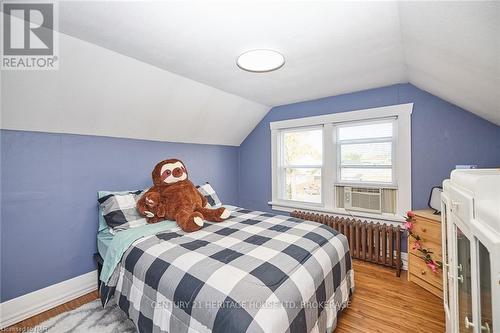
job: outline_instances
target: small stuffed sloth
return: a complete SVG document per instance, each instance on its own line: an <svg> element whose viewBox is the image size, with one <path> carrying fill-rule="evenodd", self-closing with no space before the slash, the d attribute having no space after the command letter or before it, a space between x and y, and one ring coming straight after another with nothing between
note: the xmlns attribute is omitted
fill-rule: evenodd
<svg viewBox="0 0 500 333"><path fill-rule="evenodd" d="M168 159L158 163L152 172L153 185L141 198L137 204L137 209L141 215L146 216L148 223L155 223L165 219L171 220L175 220L182 230L189 232L195 231L201 229L205 220L215 222L219 222L229 217L229 211L222 207L215 209L207 208L207 199L199 192L188 178L188 174L183 162L177 159Z"/></svg>

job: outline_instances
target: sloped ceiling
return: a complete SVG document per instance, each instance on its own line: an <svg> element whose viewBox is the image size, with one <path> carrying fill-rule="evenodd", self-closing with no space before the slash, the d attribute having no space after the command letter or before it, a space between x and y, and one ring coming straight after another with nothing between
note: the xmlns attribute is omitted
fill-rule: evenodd
<svg viewBox="0 0 500 333"><path fill-rule="evenodd" d="M60 27L63 32L144 61L159 67L263 104L272 106L407 81L402 46L397 4L388 2L375 3L365 2L225 1L175 2L122 2L62 3L60 11ZM251 73L240 70L236 65L236 59L242 52L255 48L268 48L280 51L286 58L286 65L275 73Z"/></svg>
<svg viewBox="0 0 500 333"><path fill-rule="evenodd" d="M135 1L65 1L59 3L59 29L62 33L136 59L163 70L170 77L168 87L175 87L177 81L186 78L190 85L180 85L188 90L193 85L204 93L190 95L188 91L176 92L174 105L169 98L147 103L142 111L147 116L132 122L144 131L153 130L164 140L206 142L238 145L266 113L269 107L405 82L413 84L495 123L500 125L500 2L439 2L277 1ZM284 54L287 63L280 70L269 73L251 73L239 70L235 63L239 53L256 48L274 49ZM179 123L190 121L190 127L178 131L167 131L154 120L162 113L180 109ZM155 90L159 92L162 79L157 79ZM136 96L134 103L140 104L142 92ZM139 83L148 85L147 77ZM131 130L124 126L123 133Z"/></svg>
<svg viewBox="0 0 500 333"><path fill-rule="evenodd" d="M239 146L248 134L269 111L269 107L159 68L113 51L59 32L56 37L59 42L59 69L46 71L18 70L1 71L0 125L2 129L105 136L175 142ZM12 20L22 21L14 16Z"/></svg>
<svg viewBox="0 0 500 333"><path fill-rule="evenodd" d="M398 83L409 82L442 98L465 108L500 125L500 2L436 2L262 1L181 1L177 2L62 2L60 27L63 32L144 61L153 65L265 105L273 106ZM247 50L255 48L268 48L280 51L286 58L286 66L275 72L260 75L239 70L234 63L238 55Z"/></svg>
<svg viewBox="0 0 500 333"><path fill-rule="evenodd" d="M409 82L442 98L465 108L500 125L500 2L357 2L273 1L231 2L209 1L199 2L183 1L179 2L66 2L61 5L60 27L63 32L144 61L153 65L265 105L273 106L403 82ZM235 64L237 56L248 49L267 48L278 50L286 56L286 64L280 71L264 74L249 73L239 70Z"/></svg>
<svg viewBox="0 0 500 333"><path fill-rule="evenodd" d="M407 68L406 74L409 82L417 86L495 123L500 125L500 2L401 2L399 6L405 64Z"/></svg>

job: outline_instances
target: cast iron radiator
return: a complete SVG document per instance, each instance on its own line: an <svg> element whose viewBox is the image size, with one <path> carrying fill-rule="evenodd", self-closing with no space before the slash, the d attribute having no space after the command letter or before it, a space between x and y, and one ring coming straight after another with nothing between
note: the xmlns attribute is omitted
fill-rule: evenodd
<svg viewBox="0 0 500 333"><path fill-rule="evenodd" d="M395 226L352 219L301 211L294 211L289 214L297 218L318 222L329 226L346 236L348 240L352 258L358 259L386 266L391 267L396 269L396 276L400 276L402 267L401 252L401 242L403 231L399 226Z"/></svg>

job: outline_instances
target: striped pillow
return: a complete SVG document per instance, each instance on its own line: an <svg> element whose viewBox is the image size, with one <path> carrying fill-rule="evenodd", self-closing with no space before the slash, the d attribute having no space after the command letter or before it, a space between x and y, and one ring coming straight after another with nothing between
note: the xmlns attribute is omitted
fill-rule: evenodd
<svg viewBox="0 0 500 333"><path fill-rule="evenodd" d="M221 201L220 200L215 191L209 183L207 181L207 183L201 186L197 186L198 191L207 199L208 203L211 207L221 207L222 205Z"/></svg>
<svg viewBox="0 0 500 333"><path fill-rule="evenodd" d="M130 192L112 193L99 198L98 200L103 217L107 225L114 231L120 231L141 226L147 224L146 219L140 215L136 208L137 201L138 201L144 192L145 191L139 190L140 191Z"/></svg>

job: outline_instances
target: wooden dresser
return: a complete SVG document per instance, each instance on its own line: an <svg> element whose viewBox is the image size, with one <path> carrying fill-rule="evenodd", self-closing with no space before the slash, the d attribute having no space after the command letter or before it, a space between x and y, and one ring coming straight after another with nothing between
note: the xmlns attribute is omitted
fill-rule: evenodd
<svg viewBox="0 0 500 333"><path fill-rule="evenodd" d="M408 280L413 282L439 297L443 299L443 285L442 270L438 269L434 274L421 257L423 254L417 250L413 250L413 246L415 241L412 237L408 237ZM441 245L442 241L441 234L441 215L434 215L432 210L420 210L415 212L413 232L420 236L422 248L426 248L434 252L432 258L437 261L442 261L442 250Z"/></svg>

